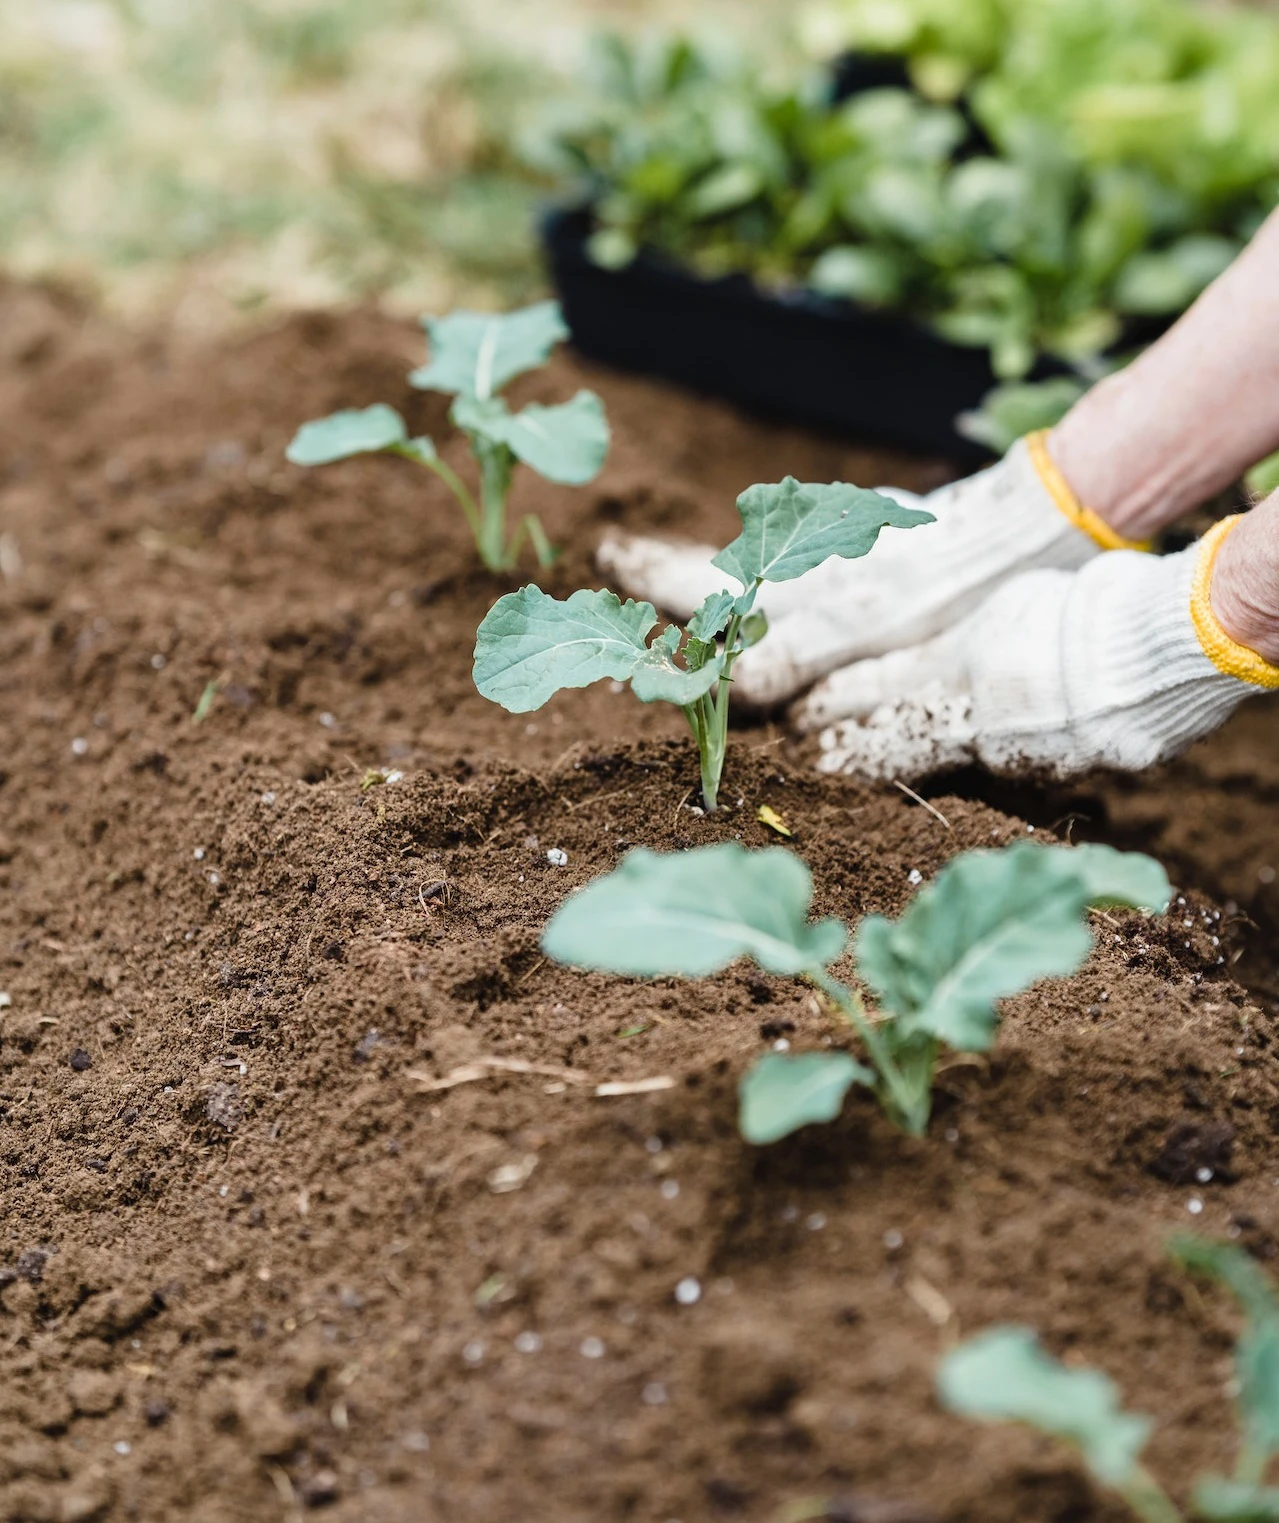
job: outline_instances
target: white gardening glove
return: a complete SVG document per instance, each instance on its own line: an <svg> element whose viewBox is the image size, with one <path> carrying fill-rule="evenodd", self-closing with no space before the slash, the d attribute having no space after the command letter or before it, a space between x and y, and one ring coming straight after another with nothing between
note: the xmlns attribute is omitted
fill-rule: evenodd
<svg viewBox="0 0 1279 1523"><path fill-rule="evenodd" d="M918 499L887 488L890 495L924 506L938 521L913 529L884 529L869 556L853 561L832 559L793 582L763 585L756 605L769 616L768 637L741 657L734 670L734 699L765 708L793 697L814 680L850 662L918 643L938 633L975 608L1008 577L1033 568L1078 569L1106 549L1126 546L1104 523L1078 504L1048 456L1044 435L1031 435L991 468ZM711 592L736 584L710 564L715 551L705 546L676 546L659 539L615 534L598 551L598 565L613 585L686 619Z"/></svg>
<svg viewBox="0 0 1279 1523"><path fill-rule="evenodd" d="M1212 610L1208 591L1217 550L1238 519L1220 523L1198 545L1165 559L1127 551L1098 557L1076 573L1043 570L1015 577L948 633L910 649L848 667L821 682L792 712L800 729L823 729L821 768L884 779L915 778L976 761L995 772L1036 772L1063 778L1100 766L1136 771L1176 754L1221 724L1242 699L1279 684L1279 669L1228 637Z"/></svg>

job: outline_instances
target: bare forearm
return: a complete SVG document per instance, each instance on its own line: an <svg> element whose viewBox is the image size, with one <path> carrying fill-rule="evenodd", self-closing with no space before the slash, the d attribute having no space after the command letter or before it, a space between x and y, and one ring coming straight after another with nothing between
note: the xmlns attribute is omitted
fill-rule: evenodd
<svg viewBox="0 0 1279 1523"><path fill-rule="evenodd" d="M1238 260L1200 298L1181 320L1131 366L1094 387L1051 434L1051 454L1079 499L1128 539L1144 538L1229 485L1249 467L1279 447L1279 212L1273 214Z"/></svg>

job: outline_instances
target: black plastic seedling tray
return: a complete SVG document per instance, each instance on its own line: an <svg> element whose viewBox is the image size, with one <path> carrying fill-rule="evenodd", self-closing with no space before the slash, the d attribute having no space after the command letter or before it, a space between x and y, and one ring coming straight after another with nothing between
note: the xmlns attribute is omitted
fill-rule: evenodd
<svg viewBox="0 0 1279 1523"><path fill-rule="evenodd" d="M975 406L996 383L986 350L948 344L908 318L871 311L802 291L781 295L763 292L743 275L707 280L655 255L643 254L622 270L604 269L593 262L586 249L592 228L590 209L554 210L543 219L543 242L574 344L587 356L620 368L656 376L729 400L757 412L847 436L876 438L965 460L988 459L987 452L955 432L956 415Z"/></svg>

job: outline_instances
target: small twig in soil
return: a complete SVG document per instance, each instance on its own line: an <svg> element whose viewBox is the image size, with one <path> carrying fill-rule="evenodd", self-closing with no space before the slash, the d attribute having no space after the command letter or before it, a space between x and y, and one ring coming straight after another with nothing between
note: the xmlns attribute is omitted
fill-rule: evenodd
<svg viewBox="0 0 1279 1523"><path fill-rule="evenodd" d="M634 1081L622 1081L608 1082L597 1085L594 1091L595 1097L614 1097L652 1093L668 1090L676 1087L676 1080L669 1076L660 1076Z"/></svg>
<svg viewBox="0 0 1279 1523"><path fill-rule="evenodd" d="M530 969L515 982L514 988L519 988L543 967L546 963L547 959L544 957L538 959Z"/></svg>
<svg viewBox="0 0 1279 1523"><path fill-rule="evenodd" d="M682 797L676 807L672 817L672 826L678 823L678 815L691 796L693 790L689 789Z"/></svg>
<svg viewBox="0 0 1279 1523"><path fill-rule="evenodd" d="M953 828L946 816L932 804L903 782L895 779L894 786L936 818L948 830Z"/></svg>
<svg viewBox="0 0 1279 1523"><path fill-rule="evenodd" d="M575 802L565 801L563 807L567 812L572 813L588 804L595 804L630 793L630 788L625 787L603 795L591 795L586 798Z"/></svg>

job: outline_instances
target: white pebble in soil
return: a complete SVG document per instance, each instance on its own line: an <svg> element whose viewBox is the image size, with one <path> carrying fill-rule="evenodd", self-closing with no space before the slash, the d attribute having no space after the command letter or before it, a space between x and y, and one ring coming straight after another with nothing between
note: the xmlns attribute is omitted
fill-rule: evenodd
<svg viewBox="0 0 1279 1523"><path fill-rule="evenodd" d="M907 876L907 880L910 885L916 886L922 883L923 879L922 872L916 868L912 868Z"/></svg>
<svg viewBox="0 0 1279 1523"><path fill-rule="evenodd" d="M662 1382L652 1381L645 1385L642 1392L642 1400L646 1406L660 1406L666 1404L668 1397L667 1387Z"/></svg>
<svg viewBox="0 0 1279 1523"><path fill-rule="evenodd" d="M196 847L193 852L193 858L197 861L204 861L206 854L206 849L202 847Z"/></svg>
<svg viewBox="0 0 1279 1523"><path fill-rule="evenodd" d="M540 1335L532 1330L519 1333L514 1340L514 1345L517 1351L526 1354L531 1354L539 1352L543 1346L543 1341Z"/></svg>
<svg viewBox="0 0 1279 1523"><path fill-rule="evenodd" d="M580 1352L583 1357L594 1360L602 1358L605 1353L605 1346L602 1340L597 1337L591 1336L583 1340L580 1346Z"/></svg>
<svg viewBox="0 0 1279 1523"><path fill-rule="evenodd" d="M472 1340L463 1347L462 1354L464 1359L468 1364L477 1365L482 1362L485 1352L485 1344L480 1340Z"/></svg>
<svg viewBox="0 0 1279 1523"><path fill-rule="evenodd" d="M660 1193L663 1199L670 1201L678 1198L680 1191L680 1187L677 1181L673 1180L664 1180L660 1187Z"/></svg>
<svg viewBox="0 0 1279 1523"><path fill-rule="evenodd" d="M124 1456L128 1456L132 1451L132 1446L128 1441L120 1440L115 1442L112 1447L117 1455Z"/></svg>
<svg viewBox="0 0 1279 1523"><path fill-rule="evenodd" d="M676 1286L674 1294L677 1303L683 1306L691 1306L700 1301L702 1294L702 1288L700 1282L693 1276L683 1278Z"/></svg>
<svg viewBox="0 0 1279 1523"><path fill-rule="evenodd" d="M87 754L89 747L87 740L82 737L76 737L71 741L70 748L73 754L77 757L82 757Z"/></svg>
<svg viewBox="0 0 1279 1523"><path fill-rule="evenodd" d="M663 1144L661 1138L657 1136L652 1136L647 1139L645 1144L646 1150L650 1155L660 1154L663 1149Z"/></svg>
<svg viewBox="0 0 1279 1523"><path fill-rule="evenodd" d="M1204 1208L1204 1202L1198 1197L1191 1197L1187 1203L1186 1209L1190 1214L1195 1215L1201 1214Z"/></svg>
<svg viewBox="0 0 1279 1523"><path fill-rule="evenodd" d="M323 728L330 729L336 728L338 722L336 716L326 710L318 716L318 722Z"/></svg>
<svg viewBox="0 0 1279 1523"><path fill-rule="evenodd" d="M784 1038L778 1038L772 1045L772 1050L776 1052L784 1053L789 1051L791 1045L788 1039Z"/></svg>
<svg viewBox="0 0 1279 1523"><path fill-rule="evenodd" d="M157 653L152 655L150 662L151 667L157 671L163 670L167 664L167 658L161 653Z"/></svg>
<svg viewBox="0 0 1279 1523"><path fill-rule="evenodd" d="M1214 1176L1212 1168L1202 1167L1196 1171L1196 1179L1198 1183L1205 1184L1210 1183Z"/></svg>
<svg viewBox="0 0 1279 1523"><path fill-rule="evenodd" d="M556 867L562 867L567 865L569 859L567 852L557 847L552 847L546 851L546 858L549 864Z"/></svg>
<svg viewBox="0 0 1279 1523"><path fill-rule="evenodd" d="M897 1251L904 1245L904 1236L898 1229L890 1229L883 1234L883 1246L890 1251Z"/></svg>
<svg viewBox="0 0 1279 1523"><path fill-rule="evenodd" d="M815 1232L823 1230L827 1223L827 1217L822 1213L812 1213L806 1220L805 1224L808 1230Z"/></svg>

